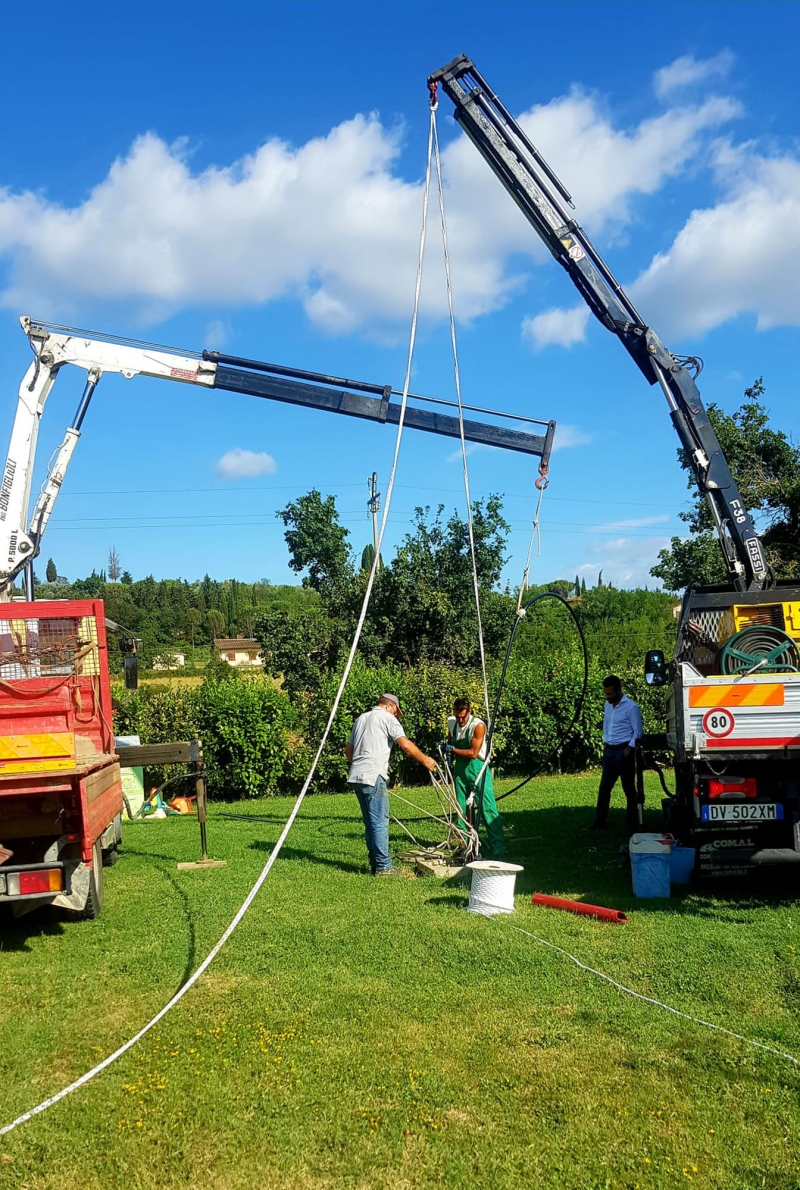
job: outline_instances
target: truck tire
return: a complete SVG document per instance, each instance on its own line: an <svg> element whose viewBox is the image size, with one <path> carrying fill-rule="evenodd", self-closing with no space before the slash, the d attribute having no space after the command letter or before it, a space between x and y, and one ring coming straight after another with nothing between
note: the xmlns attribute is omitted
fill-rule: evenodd
<svg viewBox="0 0 800 1190"><path fill-rule="evenodd" d="M103 905L103 855L99 839L94 843L88 894L82 916L88 920L99 918Z"/></svg>

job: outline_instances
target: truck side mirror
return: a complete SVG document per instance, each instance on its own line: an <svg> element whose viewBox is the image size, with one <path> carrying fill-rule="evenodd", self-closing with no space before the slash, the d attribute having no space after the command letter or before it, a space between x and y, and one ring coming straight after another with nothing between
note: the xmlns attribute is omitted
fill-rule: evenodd
<svg viewBox="0 0 800 1190"><path fill-rule="evenodd" d="M659 650L651 650L646 653L645 660L645 679L648 685L653 686L661 686L667 683L667 664L665 656L663 652Z"/></svg>
<svg viewBox="0 0 800 1190"><path fill-rule="evenodd" d="M127 689L134 690L138 688L138 661L135 654L129 654L124 656L124 684Z"/></svg>

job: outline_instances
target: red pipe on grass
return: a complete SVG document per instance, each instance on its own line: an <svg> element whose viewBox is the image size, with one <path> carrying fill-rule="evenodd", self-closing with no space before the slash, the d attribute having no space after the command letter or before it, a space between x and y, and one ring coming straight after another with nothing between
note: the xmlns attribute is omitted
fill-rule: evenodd
<svg viewBox="0 0 800 1190"><path fill-rule="evenodd" d="M626 924L630 921L624 912L568 899L551 896L539 893L534 893L532 899L534 905L564 910L578 915L592 917L598 920L619 924Z"/></svg>

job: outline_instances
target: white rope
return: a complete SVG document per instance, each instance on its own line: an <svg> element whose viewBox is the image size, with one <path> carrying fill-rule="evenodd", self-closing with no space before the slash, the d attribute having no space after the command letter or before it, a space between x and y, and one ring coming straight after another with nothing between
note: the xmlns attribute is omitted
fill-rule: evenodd
<svg viewBox="0 0 800 1190"><path fill-rule="evenodd" d="M719 1032L753 1047L766 1051L800 1067L800 1059L771 1046L741 1035L723 1026L697 1018L662 1002L626 987L609 976L583 963L576 957L561 947L517 926L512 926L513 929L562 954L582 970L595 975L620 991L636 999L653 1005L681 1018L714 1031Z"/></svg>
<svg viewBox="0 0 800 1190"><path fill-rule="evenodd" d="M532 529L522 578L519 589L517 609L519 615L526 592L529 588L529 579L530 563L534 541L537 541L537 556L541 555L541 529L539 520L543 497L547 484L544 480L539 487L539 495L532 525Z"/></svg>
<svg viewBox="0 0 800 1190"><path fill-rule="evenodd" d="M482 625L471 499L462 403L456 332L452 291L442 175L435 103L431 111L442 237L452 350L453 354L455 386L458 408L460 439L467 512L467 520L480 653L483 686L487 725L490 717L490 706Z"/></svg>
<svg viewBox="0 0 800 1190"><path fill-rule="evenodd" d="M240 923L275 863L306 796L328 737L348 679L364 624L380 558L381 548L390 510L404 423L416 336L426 232L432 156L434 117L432 113L428 140L427 165L417 271L407 364L393 460L375 558L370 573L356 630L342 677L322 736L310 770L286 823L265 865L242 905L216 945L173 997L137 1034L97 1065L68 1086L0 1129L1 1137L51 1107L89 1082L121 1057L162 1020L193 986L213 961Z"/></svg>

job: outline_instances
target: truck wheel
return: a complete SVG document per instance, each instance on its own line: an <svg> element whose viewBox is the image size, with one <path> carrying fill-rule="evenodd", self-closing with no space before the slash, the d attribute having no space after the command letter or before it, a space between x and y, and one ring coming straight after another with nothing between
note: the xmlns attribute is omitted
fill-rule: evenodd
<svg viewBox="0 0 800 1190"><path fill-rule="evenodd" d="M102 862L104 867L109 868L114 866L119 861L120 857L119 852L116 847L102 852Z"/></svg>
<svg viewBox="0 0 800 1190"><path fill-rule="evenodd" d="M83 917L90 920L98 918L102 910L103 902L103 859L99 838L94 844L88 894L86 903L83 912Z"/></svg>

